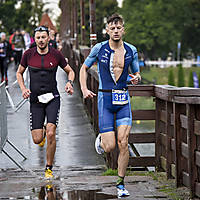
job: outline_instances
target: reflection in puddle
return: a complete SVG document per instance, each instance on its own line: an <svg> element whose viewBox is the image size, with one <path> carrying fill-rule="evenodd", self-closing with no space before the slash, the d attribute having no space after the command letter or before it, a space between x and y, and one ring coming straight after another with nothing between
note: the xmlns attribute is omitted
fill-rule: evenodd
<svg viewBox="0 0 200 200"><path fill-rule="evenodd" d="M39 200L47 200L45 199L52 200L99 200L114 199L118 197L116 195L106 194L101 192L101 189L97 190L79 190L67 191L60 193L59 188L58 188L51 184L46 184L46 185L41 187L40 191L38 196Z"/></svg>
<svg viewBox="0 0 200 200"><path fill-rule="evenodd" d="M59 200L63 199L57 190L57 188L53 186L50 182L49 184L45 184L47 185L41 187L38 197L39 200L47 200L45 199L52 200Z"/></svg>
<svg viewBox="0 0 200 200"><path fill-rule="evenodd" d="M63 199L68 200L100 200L113 199L118 198L116 197L118 196L109 194L101 193L101 190L78 190L76 191L69 191L64 193L63 198Z"/></svg>

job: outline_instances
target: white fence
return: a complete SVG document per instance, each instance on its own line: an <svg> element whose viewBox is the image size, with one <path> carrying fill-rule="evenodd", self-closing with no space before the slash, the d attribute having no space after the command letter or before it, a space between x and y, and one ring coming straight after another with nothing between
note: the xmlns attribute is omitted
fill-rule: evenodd
<svg viewBox="0 0 200 200"><path fill-rule="evenodd" d="M194 65L199 66L200 68L200 62L188 60L180 61L164 61L160 60L158 61L145 61L145 64L149 66L157 66L161 68L169 67L174 66L174 67L178 65L178 64L182 64L183 67L190 67Z"/></svg>

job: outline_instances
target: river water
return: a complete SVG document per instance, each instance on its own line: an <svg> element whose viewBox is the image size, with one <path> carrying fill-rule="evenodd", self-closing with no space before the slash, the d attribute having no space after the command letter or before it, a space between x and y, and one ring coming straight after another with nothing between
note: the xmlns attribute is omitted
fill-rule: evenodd
<svg viewBox="0 0 200 200"><path fill-rule="evenodd" d="M134 133L142 133L155 132L155 122L151 120L149 121L144 121L136 120L138 121L134 121L133 124L131 132ZM134 144L138 151L141 156L154 156L155 154L155 144L147 143L149 144Z"/></svg>

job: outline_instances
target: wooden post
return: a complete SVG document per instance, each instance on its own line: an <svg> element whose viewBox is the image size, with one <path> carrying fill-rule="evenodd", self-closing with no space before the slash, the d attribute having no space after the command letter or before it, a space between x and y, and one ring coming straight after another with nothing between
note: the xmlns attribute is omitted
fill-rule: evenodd
<svg viewBox="0 0 200 200"><path fill-rule="evenodd" d="M166 161L167 159L166 167L167 179L172 178L171 171L172 158L171 143L172 136L171 127L171 116L173 112L173 105L172 103L167 101L166 104L166 120L165 127L167 140L166 153Z"/></svg>
<svg viewBox="0 0 200 200"><path fill-rule="evenodd" d="M156 113L155 128L156 139L155 146L155 151L156 165L156 169L157 171L161 171L162 168L161 167L160 156L161 158L161 149L160 134L160 114L161 102L159 101L162 101L158 98L156 98L156 104L155 102L156 108Z"/></svg>
<svg viewBox="0 0 200 200"><path fill-rule="evenodd" d="M189 104L186 105L187 111L188 126L187 131L187 137L188 151L189 149L188 156L189 180L189 184L191 193L191 197L192 199L195 195L195 183L198 179L197 171L197 167L195 164L195 151L197 146L196 145L196 137L194 133L194 128L195 110L195 105Z"/></svg>
<svg viewBox="0 0 200 200"><path fill-rule="evenodd" d="M180 104L174 103L173 102L174 118L174 125L175 143L175 147L176 145L175 152L175 170L176 178L175 176L176 187L178 187L182 185L182 177L181 156L181 124L180 120L181 108Z"/></svg>

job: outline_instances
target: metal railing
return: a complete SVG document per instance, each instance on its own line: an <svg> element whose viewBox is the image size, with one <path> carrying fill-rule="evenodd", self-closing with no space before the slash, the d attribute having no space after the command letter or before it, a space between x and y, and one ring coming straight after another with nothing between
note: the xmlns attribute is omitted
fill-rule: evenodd
<svg viewBox="0 0 200 200"><path fill-rule="evenodd" d="M0 153L2 153L3 148L7 140L8 135L7 126L7 121L6 100L5 83L5 81L0 84Z"/></svg>
<svg viewBox="0 0 200 200"><path fill-rule="evenodd" d="M7 98L5 85L5 81L0 84L0 153L3 153L17 165L20 169L25 169L11 156L10 156L8 152L4 150L4 147L7 142L12 148L13 148L25 159L26 159L25 155L12 143L8 140L8 136L7 121L7 108L6 110L7 104Z"/></svg>
<svg viewBox="0 0 200 200"><path fill-rule="evenodd" d="M14 82L9 85L5 87L5 90L8 100L9 103L14 112L16 112L28 101L27 99L23 99L23 97L17 104L13 99L13 97L15 94L16 87L15 87L17 84L17 80L14 81ZM28 68L27 68L24 73L23 75L24 81L25 84L28 89L29 87L29 75Z"/></svg>

